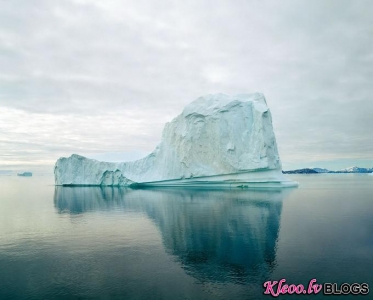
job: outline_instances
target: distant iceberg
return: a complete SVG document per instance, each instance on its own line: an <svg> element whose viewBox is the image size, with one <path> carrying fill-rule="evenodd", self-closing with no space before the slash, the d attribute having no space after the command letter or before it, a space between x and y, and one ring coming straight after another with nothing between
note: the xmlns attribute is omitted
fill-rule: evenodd
<svg viewBox="0 0 373 300"><path fill-rule="evenodd" d="M24 173L20 173L16 174L19 176L30 177L32 176L32 172L22 172Z"/></svg>
<svg viewBox="0 0 373 300"><path fill-rule="evenodd" d="M161 142L152 153L142 159L131 162L116 163L102 162L74 154L67 158L61 158L57 160L54 171L56 185L81 186L97 185L106 186L127 186L136 187L161 186L246 188L257 187L283 187L294 186L298 184L288 179L283 175L270 113L264 95L257 93L231 96L221 94L209 95L199 98L185 107L182 113L170 122L165 125Z"/></svg>

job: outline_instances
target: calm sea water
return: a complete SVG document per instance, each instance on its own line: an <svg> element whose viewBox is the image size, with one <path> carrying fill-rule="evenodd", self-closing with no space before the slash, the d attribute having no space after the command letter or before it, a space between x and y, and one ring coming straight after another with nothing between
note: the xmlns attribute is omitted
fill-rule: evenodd
<svg viewBox="0 0 373 300"><path fill-rule="evenodd" d="M272 190L188 190L174 189L138 190L111 188L53 187L53 177L30 177L0 176L0 299L273 299L268 295L263 295L263 281L285 278L287 282L307 285L310 279L316 278L318 282L368 282L373 289L373 176L340 174L290 176L301 184L298 189ZM319 299L324 297L321 293L316 296L295 295L278 297L282 299ZM363 299L373 299L373 292Z"/></svg>

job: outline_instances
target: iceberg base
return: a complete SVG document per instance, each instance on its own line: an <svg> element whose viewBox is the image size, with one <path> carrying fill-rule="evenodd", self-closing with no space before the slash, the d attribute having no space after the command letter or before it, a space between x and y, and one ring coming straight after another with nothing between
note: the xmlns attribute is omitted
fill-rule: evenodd
<svg viewBox="0 0 373 300"><path fill-rule="evenodd" d="M265 170L261 171L252 171L229 174L212 176L208 176L170 180L150 182L136 183L131 184L130 187L187 187L210 188L269 188L292 187L297 187L298 183L289 179L282 175L282 172L277 170Z"/></svg>
<svg viewBox="0 0 373 300"><path fill-rule="evenodd" d="M135 188L175 187L212 188L210 189L219 188L272 188L293 187L297 187L298 183L290 180L284 176L280 170L257 170L251 171L220 175L184 178L169 180L146 182L133 182L129 181L128 184L96 184L61 184L64 186L119 186Z"/></svg>

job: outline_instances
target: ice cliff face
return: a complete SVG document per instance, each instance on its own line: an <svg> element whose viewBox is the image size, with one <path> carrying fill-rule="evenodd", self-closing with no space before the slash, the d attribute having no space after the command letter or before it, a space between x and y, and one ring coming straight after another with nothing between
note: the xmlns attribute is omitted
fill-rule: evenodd
<svg viewBox="0 0 373 300"><path fill-rule="evenodd" d="M164 185L229 185L244 186L248 183L260 183L293 184L281 175L281 164L272 125L271 115L263 95L258 94L228 96L223 94L209 95L199 98L184 108L183 112L173 120L165 125L161 143L153 152L144 158L133 162L119 163L111 163L101 162L76 155L66 158L60 158L55 164L55 179L56 185L102 185L125 186L133 184Z"/></svg>

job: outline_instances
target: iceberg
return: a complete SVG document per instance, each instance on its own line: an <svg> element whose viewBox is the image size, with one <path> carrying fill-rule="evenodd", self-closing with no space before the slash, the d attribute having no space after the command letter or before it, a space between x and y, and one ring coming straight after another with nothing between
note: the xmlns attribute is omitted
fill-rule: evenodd
<svg viewBox="0 0 373 300"><path fill-rule="evenodd" d="M25 172L21 173L18 173L17 176L30 177L32 176L32 172Z"/></svg>
<svg viewBox="0 0 373 300"><path fill-rule="evenodd" d="M203 96L186 106L181 114L165 125L160 143L152 153L145 157L136 161L116 163L99 161L74 154L67 158L59 158L54 166L55 185L70 186L118 186L141 187L220 187L237 188L286 187L297 186L297 183L286 178L282 173L282 168L272 124L271 115L263 93L232 95L218 94Z"/></svg>

